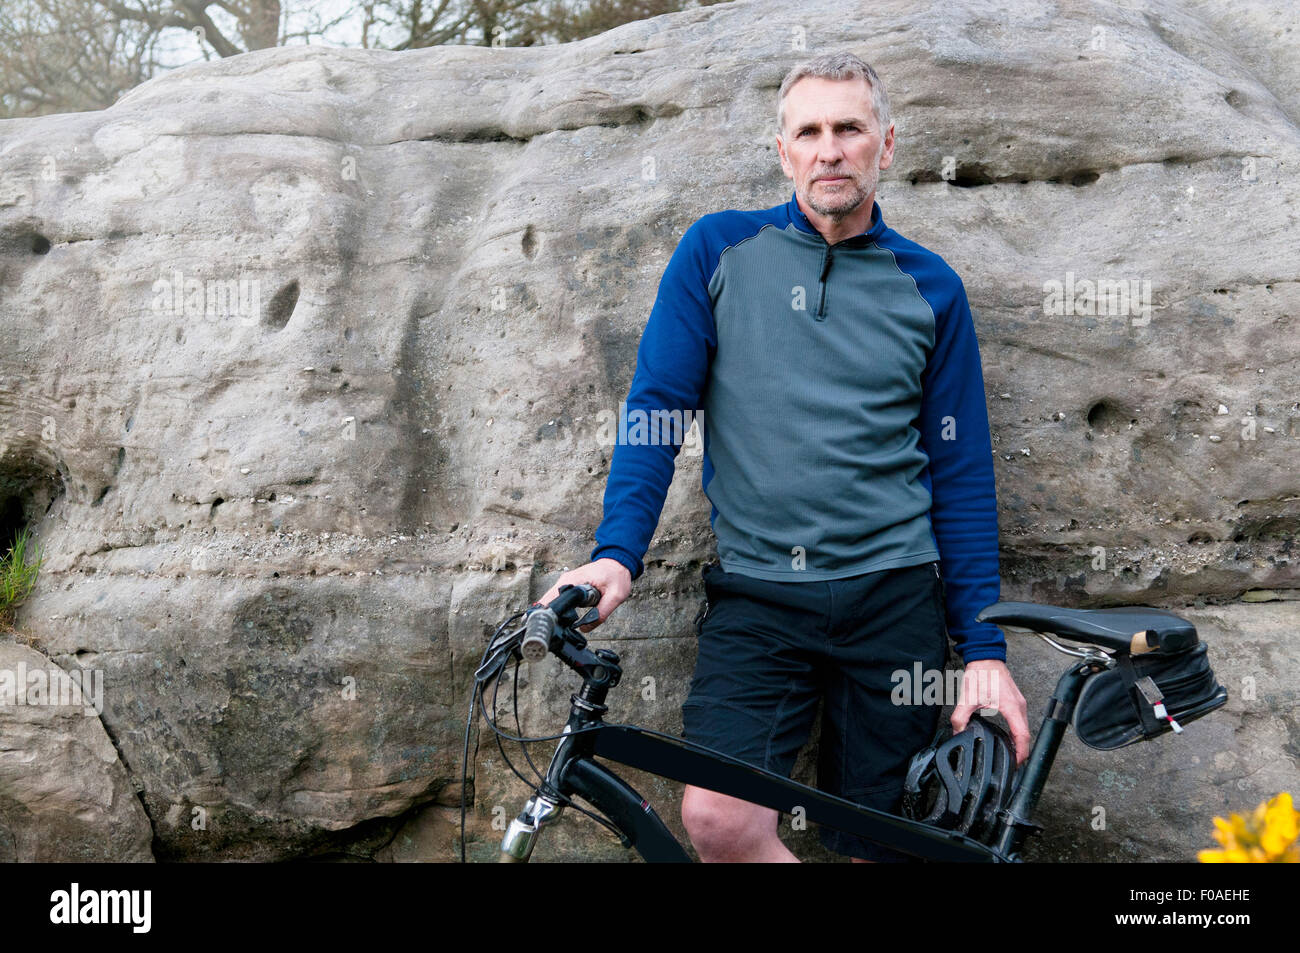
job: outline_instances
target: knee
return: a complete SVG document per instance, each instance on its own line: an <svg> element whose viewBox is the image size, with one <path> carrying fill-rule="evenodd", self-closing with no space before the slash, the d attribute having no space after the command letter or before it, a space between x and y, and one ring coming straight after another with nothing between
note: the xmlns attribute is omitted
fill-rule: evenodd
<svg viewBox="0 0 1300 953"><path fill-rule="evenodd" d="M693 845L704 862L744 861L760 854L768 840L776 837L776 812L726 795L688 786L682 800L682 821Z"/></svg>

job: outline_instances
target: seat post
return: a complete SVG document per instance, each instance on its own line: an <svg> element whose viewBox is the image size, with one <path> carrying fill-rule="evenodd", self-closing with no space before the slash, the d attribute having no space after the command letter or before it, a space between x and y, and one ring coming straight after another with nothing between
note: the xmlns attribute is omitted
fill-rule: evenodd
<svg viewBox="0 0 1300 953"><path fill-rule="evenodd" d="M1050 699L1031 752L1018 779L1008 807L1004 811L996 848L1008 856L1019 850L1027 836L1041 828L1031 822L1032 815L1048 777L1061 742L1072 717L1083 684L1098 670L1102 663L1086 658L1074 664L1062 674Z"/></svg>

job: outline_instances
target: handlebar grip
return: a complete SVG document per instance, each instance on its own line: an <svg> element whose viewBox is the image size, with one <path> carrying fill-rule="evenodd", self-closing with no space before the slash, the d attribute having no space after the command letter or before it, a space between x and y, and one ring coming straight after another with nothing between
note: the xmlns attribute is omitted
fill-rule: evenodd
<svg viewBox="0 0 1300 953"><path fill-rule="evenodd" d="M588 584L571 585L566 584L554 600L549 605L533 610L527 620L524 637L520 644L520 651L525 660L532 662L540 661L547 655L555 628L560 619L577 607L590 607L599 603L601 596L600 590Z"/></svg>
<svg viewBox="0 0 1300 953"><path fill-rule="evenodd" d="M547 607L536 611L530 615L526 624L525 635L520 645L520 651L524 659L530 662L541 661L548 653L556 619L554 612Z"/></svg>
<svg viewBox="0 0 1300 953"><path fill-rule="evenodd" d="M599 589L588 584L567 584L560 589L559 594L547 605L559 618L576 607L588 607L596 605L600 601L601 593Z"/></svg>

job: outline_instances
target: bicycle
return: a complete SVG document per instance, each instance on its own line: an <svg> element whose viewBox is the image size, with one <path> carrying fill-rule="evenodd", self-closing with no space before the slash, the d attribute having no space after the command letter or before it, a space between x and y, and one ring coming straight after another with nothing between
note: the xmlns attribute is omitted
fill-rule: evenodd
<svg viewBox="0 0 1300 953"><path fill-rule="evenodd" d="M599 618L594 608L578 619L578 610L596 605L601 593L591 585L564 585L550 605L535 604L498 624L477 669L466 729L462 782L461 861L465 862L465 792L475 703L481 703L506 764L535 791L503 836L499 862L528 862L543 827L556 821L567 805L603 824L647 862L691 862L690 857L646 799L596 757L791 814L802 808L805 819L868 839L927 861L1019 862L1025 840L1043 829L1031 820L1085 682L1102 671L1149 652L1181 653L1198 644L1194 624L1166 610L1143 607L1072 609L1034 603L998 602L979 612L976 620L1029 629L1057 650L1077 658L1059 678L1027 759L1013 775L1009 803L998 812L995 832L983 840L860 805L675 736L634 725L604 722L608 692L620 683L619 655L608 649L592 649L578 628ZM521 661L538 662L550 653L583 678L580 690L571 696L569 717L561 734L530 738L506 734L488 714L484 693L487 683L495 682L493 712L504 666L515 659L515 719L519 731L518 674ZM523 777L505 753L502 738L522 742L559 740L544 776L523 752L538 781ZM1218 693L1205 711L1222 706L1227 696L1218 685ZM573 803L575 796L595 807L597 815ZM1081 645L1076 649L1056 642L1048 633Z"/></svg>

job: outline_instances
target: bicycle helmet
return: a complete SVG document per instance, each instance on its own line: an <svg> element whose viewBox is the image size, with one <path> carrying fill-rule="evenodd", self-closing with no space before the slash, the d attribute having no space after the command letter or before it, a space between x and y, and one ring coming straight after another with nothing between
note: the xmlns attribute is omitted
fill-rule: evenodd
<svg viewBox="0 0 1300 953"><path fill-rule="evenodd" d="M983 843L990 843L996 833L999 812L1009 803L1015 771L1014 751L1009 735L1002 727L975 713L963 731L916 753L909 764L905 782L902 807L904 816L945 829L957 831Z"/></svg>

